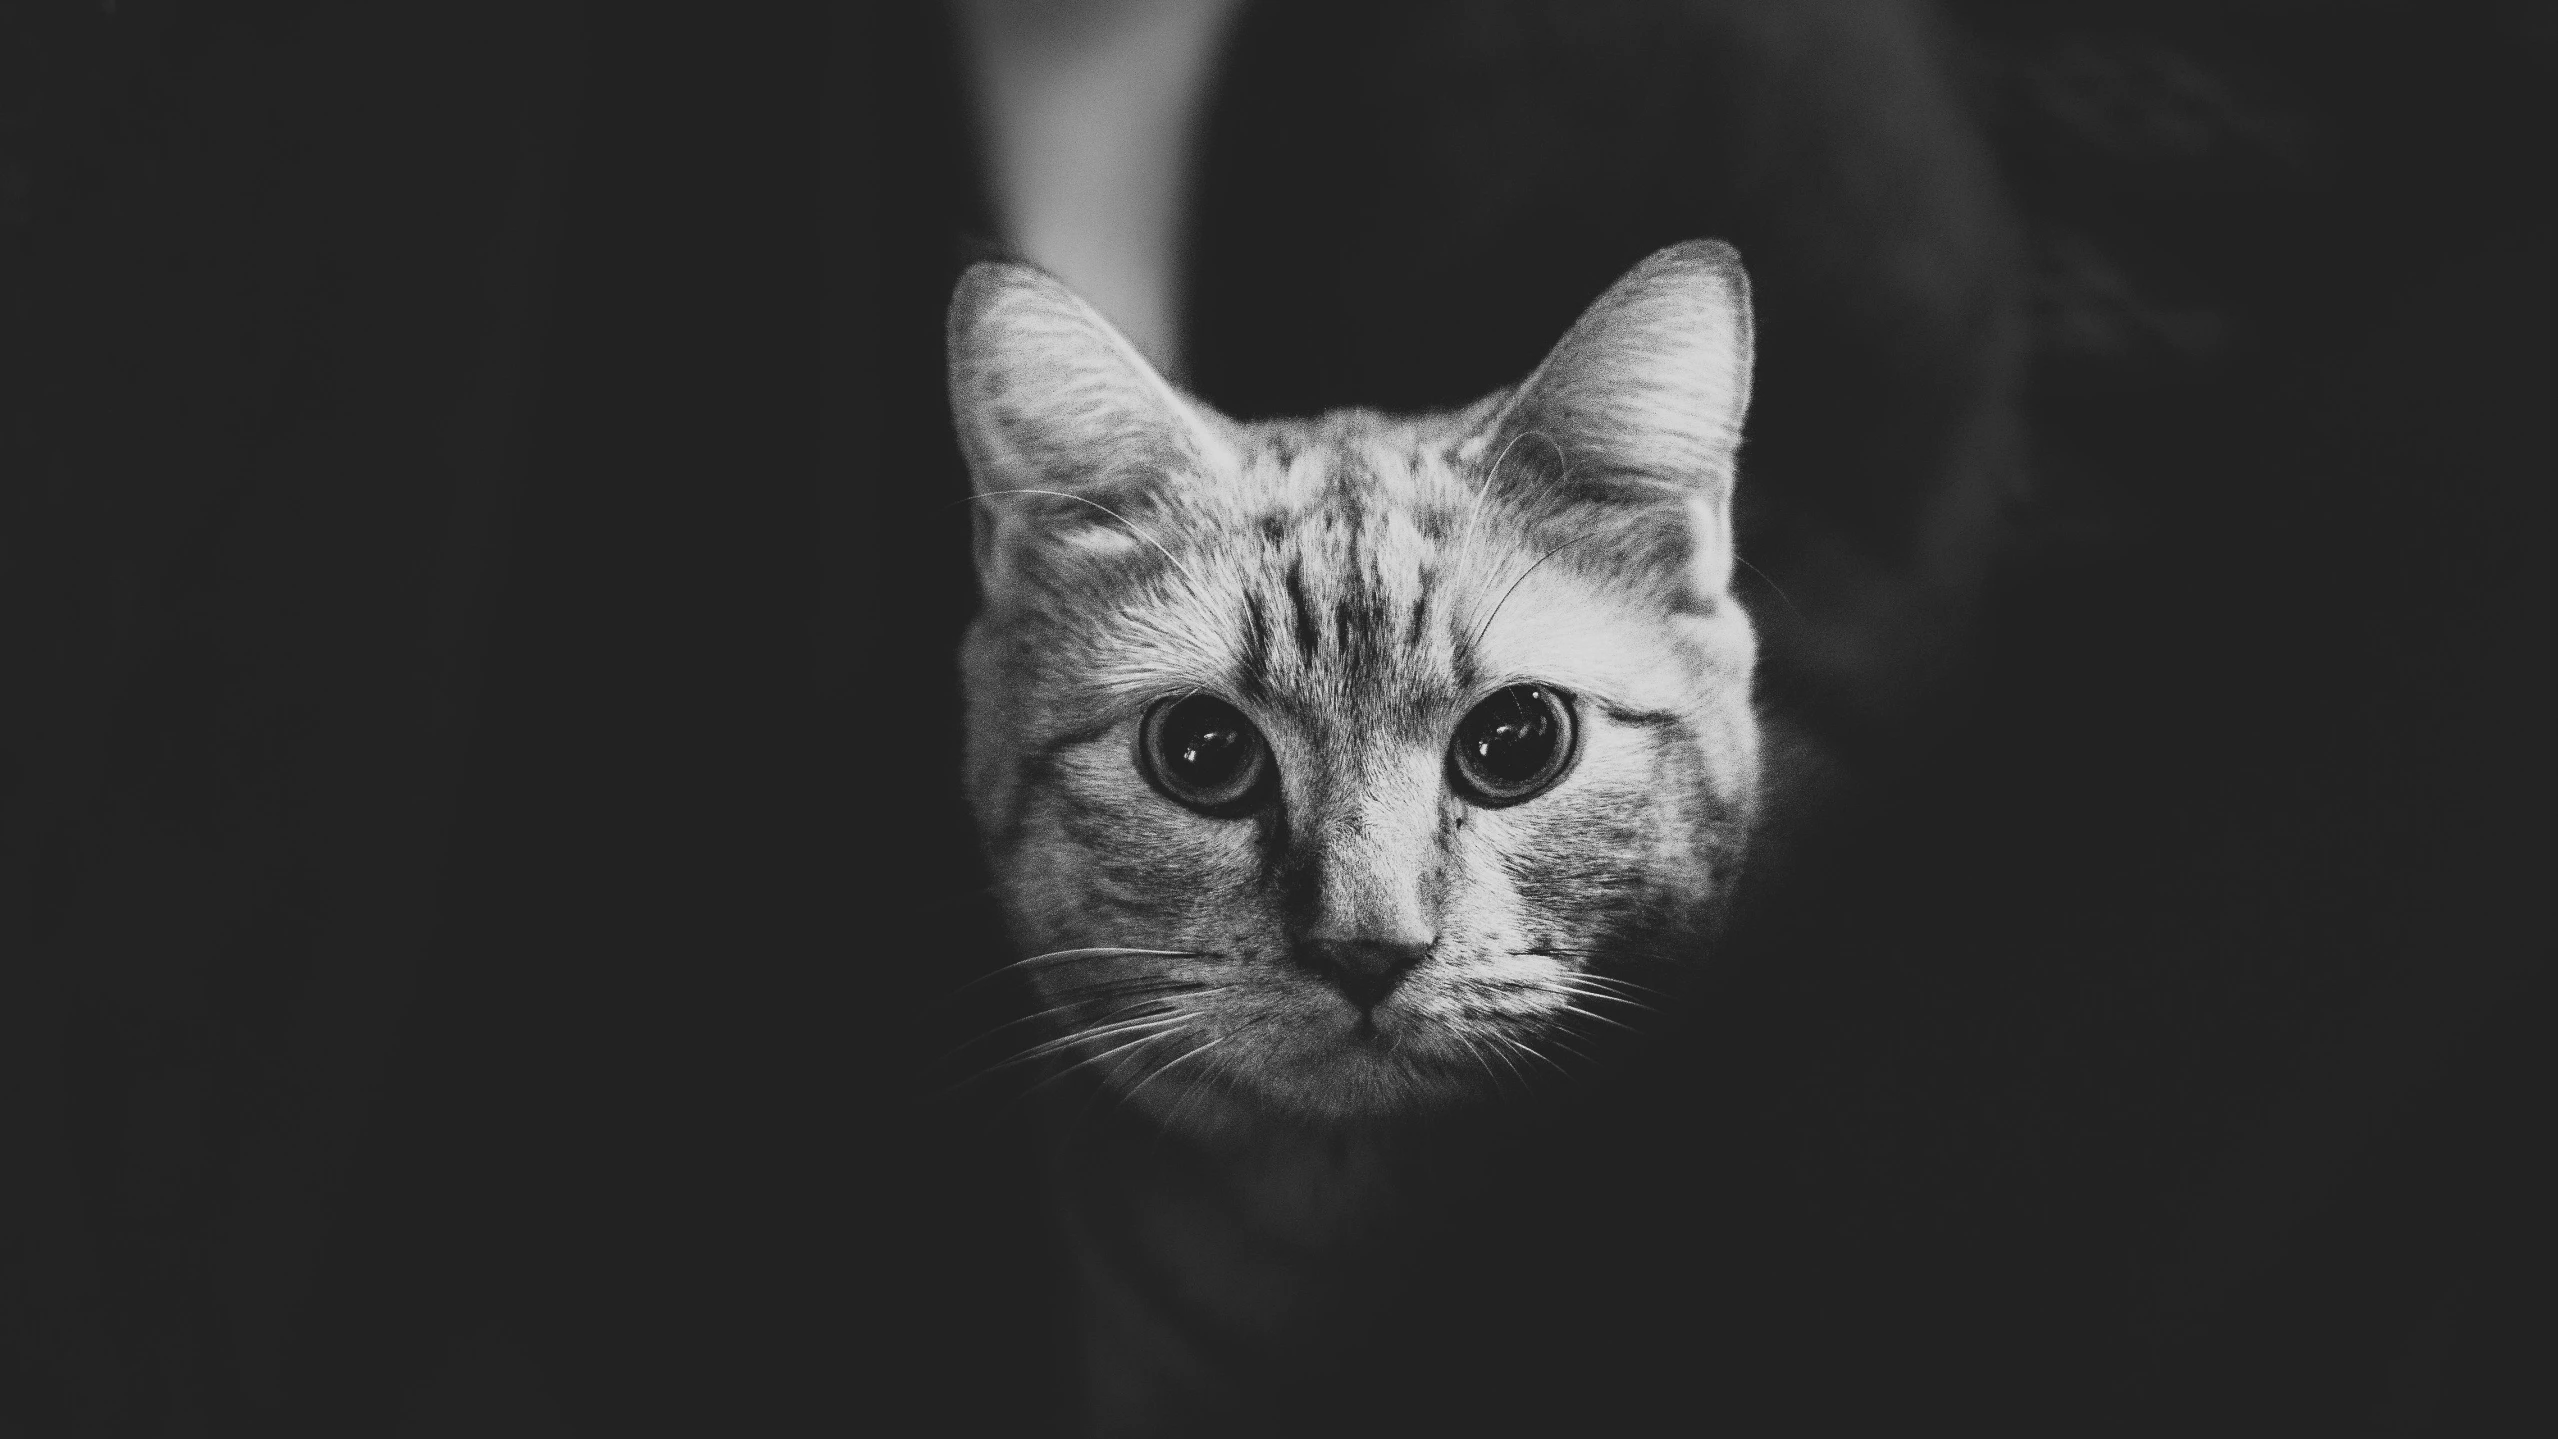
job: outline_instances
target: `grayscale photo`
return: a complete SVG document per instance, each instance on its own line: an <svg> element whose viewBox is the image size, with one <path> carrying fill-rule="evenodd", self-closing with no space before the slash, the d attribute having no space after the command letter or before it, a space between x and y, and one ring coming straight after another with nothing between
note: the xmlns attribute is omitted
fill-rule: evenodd
<svg viewBox="0 0 2558 1439"><path fill-rule="evenodd" d="M621 1436L2477 1435L2554 1432L2550 983L2538 580L2558 315L2558 7L2515 0L898 0L789 7L63 0L0 9L0 1437Z"/></svg>

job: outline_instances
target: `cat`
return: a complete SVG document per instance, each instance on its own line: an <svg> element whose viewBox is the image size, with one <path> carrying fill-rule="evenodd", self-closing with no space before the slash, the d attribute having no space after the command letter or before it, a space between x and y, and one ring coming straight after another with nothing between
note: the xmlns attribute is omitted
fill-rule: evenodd
<svg viewBox="0 0 2558 1439"><path fill-rule="evenodd" d="M950 399L978 498L974 553L984 601L963 645L967 788L1022 974L1062 1033L1034 1050L1092 1089L1052 1130L1097 1110L1143 1146L1087 1144L1060 1171L1065 1224L1074 1248L1091 1419L1099 1433L1226 1429L1253 1410L1253 1351L1299 1353L1361 1312L1355 1284L1321 1262L1367 1242L1404 1187L1395 1156L1568 1061L1660 968L1696 962L1724 923L1762 805L1753 623L1733 594L1733 487L1754 351L1748 278L1733 248L1701 239L1650 255L1595 302L1525 381L1453 413L1237 423L1173 388L1092 308L1039 269L988 261L961 278L949 318Z"/></svg>

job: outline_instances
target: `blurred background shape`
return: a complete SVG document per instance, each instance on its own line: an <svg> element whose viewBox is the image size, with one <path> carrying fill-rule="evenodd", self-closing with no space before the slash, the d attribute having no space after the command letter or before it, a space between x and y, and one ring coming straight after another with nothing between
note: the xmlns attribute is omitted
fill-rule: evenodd
<svg viewBox="0 0 2558 1439"><path fill-rule="evenodd" d="M976 140L1003 237L1017 253L1065 279L1171 377L1184 374L1184 278L1202 119L1240 0L963 0L954 7L961 21Z"/></svg>

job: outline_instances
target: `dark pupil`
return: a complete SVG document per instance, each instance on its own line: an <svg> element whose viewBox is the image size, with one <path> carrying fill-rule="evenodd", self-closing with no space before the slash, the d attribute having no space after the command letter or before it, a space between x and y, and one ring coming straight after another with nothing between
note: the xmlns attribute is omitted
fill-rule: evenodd
<svg viewBox="0 0 2558 1439"><path fill-rule="evenodd" d="M1248 723L1239 712L1222 702L1202 697L1184 701L1166 718L1163 731L1165 759L1171 778L1182 785L1212 791L1232 781L1250 758L1252 738Z"/></svg>
<svg viewBox="0 0 2558 1439"><path fill-rule="evenodd" d="M1551 759L1558 740L1558 728L1552 711L1537 688L1520 686L1494 697L1478 710L1474 732L1467 740L1479 769L1495 780L1521 784L1536 777Z"/></svg>

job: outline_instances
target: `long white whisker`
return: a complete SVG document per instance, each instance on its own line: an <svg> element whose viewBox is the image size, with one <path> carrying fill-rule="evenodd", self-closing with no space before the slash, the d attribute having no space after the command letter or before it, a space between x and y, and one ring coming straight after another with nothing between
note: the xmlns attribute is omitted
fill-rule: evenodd
<svg viewBox="0 0 2558 1439"><path fill-rule="evenodd" d="M1161 1142L1163 1133L1168 1131L1186 1111L1198 1088L1205 1084L1205 1077L1200 1081L1195 1082L1160 1125L1149 1148L1151 1155ZM1221 1044L1239 1038L1271 1020L1274 1016L1267 1014L1247 1020L1214 1043ZM1209 1073L1214 1074L1217 1061L1209 1060Z"/></svg>
<svg viewBox="0 0 2558 1439"><path fill-rule="evenodd" d="M1013 961L995 973L1034 965L1073 959L1116 956L1194 957L1204 952L1120 946L1094 946L1053 951Z"/></svg>
<svg viewBox="0 0 2558 1439"><path fill-rule="evenodd" d="M1154 1143L1159 1146L1163 1134L1172 1130L1203 1086L1194 1082L1185 1088L1182 1097L1165 1117L1155 1136ZM1182 1055L1156 1071L1155 1075L1149 1076L1147 1082L1188 1059L1218 1047L1235 1036L1230 1034ZM1124 1105L1134 1092L1133 1087L1121 1100Z"/></svg>
<svg viewBox="0 0 2558 1439"><path fill-rule="evenodd" d="M1034 966L1049 967L1073 961L1095 960L1113 957L1139 957L1146 956L1176 958L1202 957L1206 952L1106 946L1059 950L1012 961L973 979L943 997L939 1003L950 1003L993 981Z"/></svg>
<svg viewBox="0 0 2558 1439"><path fill-rule="evenodd" d="M936 1069L950 1063L969 1051L1007 1032L1025 1026L1051 1022L1068 1016L1093 1002L1094 996L1083 995L1075 998L996 1025L945 1053L933 1064ZM1163 1002L1173 994L1186 992L1195 987L1186 985L1169 985L1103 1015L1093 1023L1104 1024L1150 1005ZM1021 1056L1010 1056L1003 1062L1008 1063Z"/></svg>
<svg viewBox="0 0 2558 1439"><path fill-rule="evenodd" d="M1585 1051L1563 1039L1560 1035L1549 1032L1541 1036L1545 1040L1563 1049L1585 1064L1596 1064L1595 1059Z"/></svg>
<svg viewBox="0 0 2558 1439"><path fill-rule="evenodd" d="M1131 1103L1135 1094L1179 1065L1225 1044L1232 1035L1212 1039L1193 1048L1157 1067L1150 1073L1118 1096L1118 1102L1123 1105Z"/></svg>
<svg viewBox="0 0 2558 1439"><path fill-rule="evenodd" d="M1084 1125L1090 1118L1098 1101L1109 1086L1096 1086L1094 1093L1088 1096L1067 1127L1067 1141L1070 1145L1080 1133ZM1226 992L1226 987L1212 987L1210 998Z"/></svg>
<svg viewBox="0 0 2558 1439"><path fill-rule="evenodd" d="M962 1091L1068 1050L1078 1042L1105 1042L1138 1034L1137 1043L1144 1043L1184 1027L1189 1021L1179 1014L1159 1014L1099 1029L1082 1030L992 1065L953 1085L953 1092ZM1093 1061L1129 1046L1123 1045L1099 1055L1085 1058L1030 1085L1018 1098L1025 1099L1047 1085Z"/></svg>
<svg viewBox="0 0 2558 1439"><path fill-rule="evenodd" d="M1584 994L1606 994L1629 1004L1641 1004L1647 1010L1656 1010L1668 995L1657 989L1646 989L1638 984L1598 984L1594 987L1585 987L1581 984L1573 984L1573 989Z"/></svg>
<svg viewBox="0 0 2558 1439"><path fill-rule="evenodd" d="M1599 1023L1605 1024L1628 1033L1640 1034L1639 1030L1618 1020L1601 1015L1583 1008L1577 1004L1567 1000L1563 1007L1565 1011Z"/></svg>
<svg viewBox="0 0 2558 1439"><path fill-rule="evenodd" d="M1550 1057L1515 1037L1494 1031L1490 1036L1501 1043L1547 1065L1568 1081L1571 1075Z"/></svg>
<svg viewBox="0 0 2558 1439"><path fill-rule="evenodd" d="M1639 994L1660 994L1660 989L1651 989L1643 984L1624 984L1616 979L1608 979L1602 974L1558 974L1554 979L1560 984L1583 984L1605 994L1628 994L1633 991Z"/></svg>
<svg viewBox="0 0 2558 1439"><path fill-rule="evenodd" d="M1470 1037L1459 1033L1458 1039L1498 1089L1499 1077L1492 1069L1482 1050L1478 1049ZM1504 1068L1508 1069L1523 1092L1531 1092L1532 1088L1522 1074L1506 1055L1497 1049L1492 1052L1501 1058Z"/></svg>
<svg viewBox="0 0 2558 1439"><path fill-rule="evenodd" d="M1661 1013L1657 1006L1646 1001L1611 991L1600 989L1588 989L1560 980L1555 986L1569 994L1596 1002L1610 1002L1648 1013Z"/></svg>
<svg viewBox="0 0 2558 1439"><path fill-rule="evenodd" d="M1081 987L1032 1012L995 1024L942 1057L945 1062L1006 1032L1030 1025L1070 1019L1080 1011L1127 1000L1092 1022L1101 1023L1148 1005L1209 988L1195 981L1160 979L1131 979Z"/></svg>
<svg viewBox="0 0 2558 1439"><path fill-rule="evenodd" d="M1667 998L1667 992L1656 987L1586 969L1567 971L1562 977L1573 980L1632 990Z"/></svg>
<svg viewBox="0 0 2558 1439"><path fill-rule="evenodd" d="M1174 1018L1136 1039L1095 1054L1066 1067L1040 1081L1024 1092L1024 1098L1087 1067L1151 1043L1190 1027L1195 1021L1188 1016Z"/></svg>
<svg viewBox="0 0 2558 1439"><path fill-rule="evenodd" d="M1143 1027L1178 1018L1172 1011L1160 1011L1113 1023L1099 1023L1041 1043L1003 1062L998 1068L1011 1067L1041 1059L1073 1048L1084 1043L1112 1039Z"/></svg>

